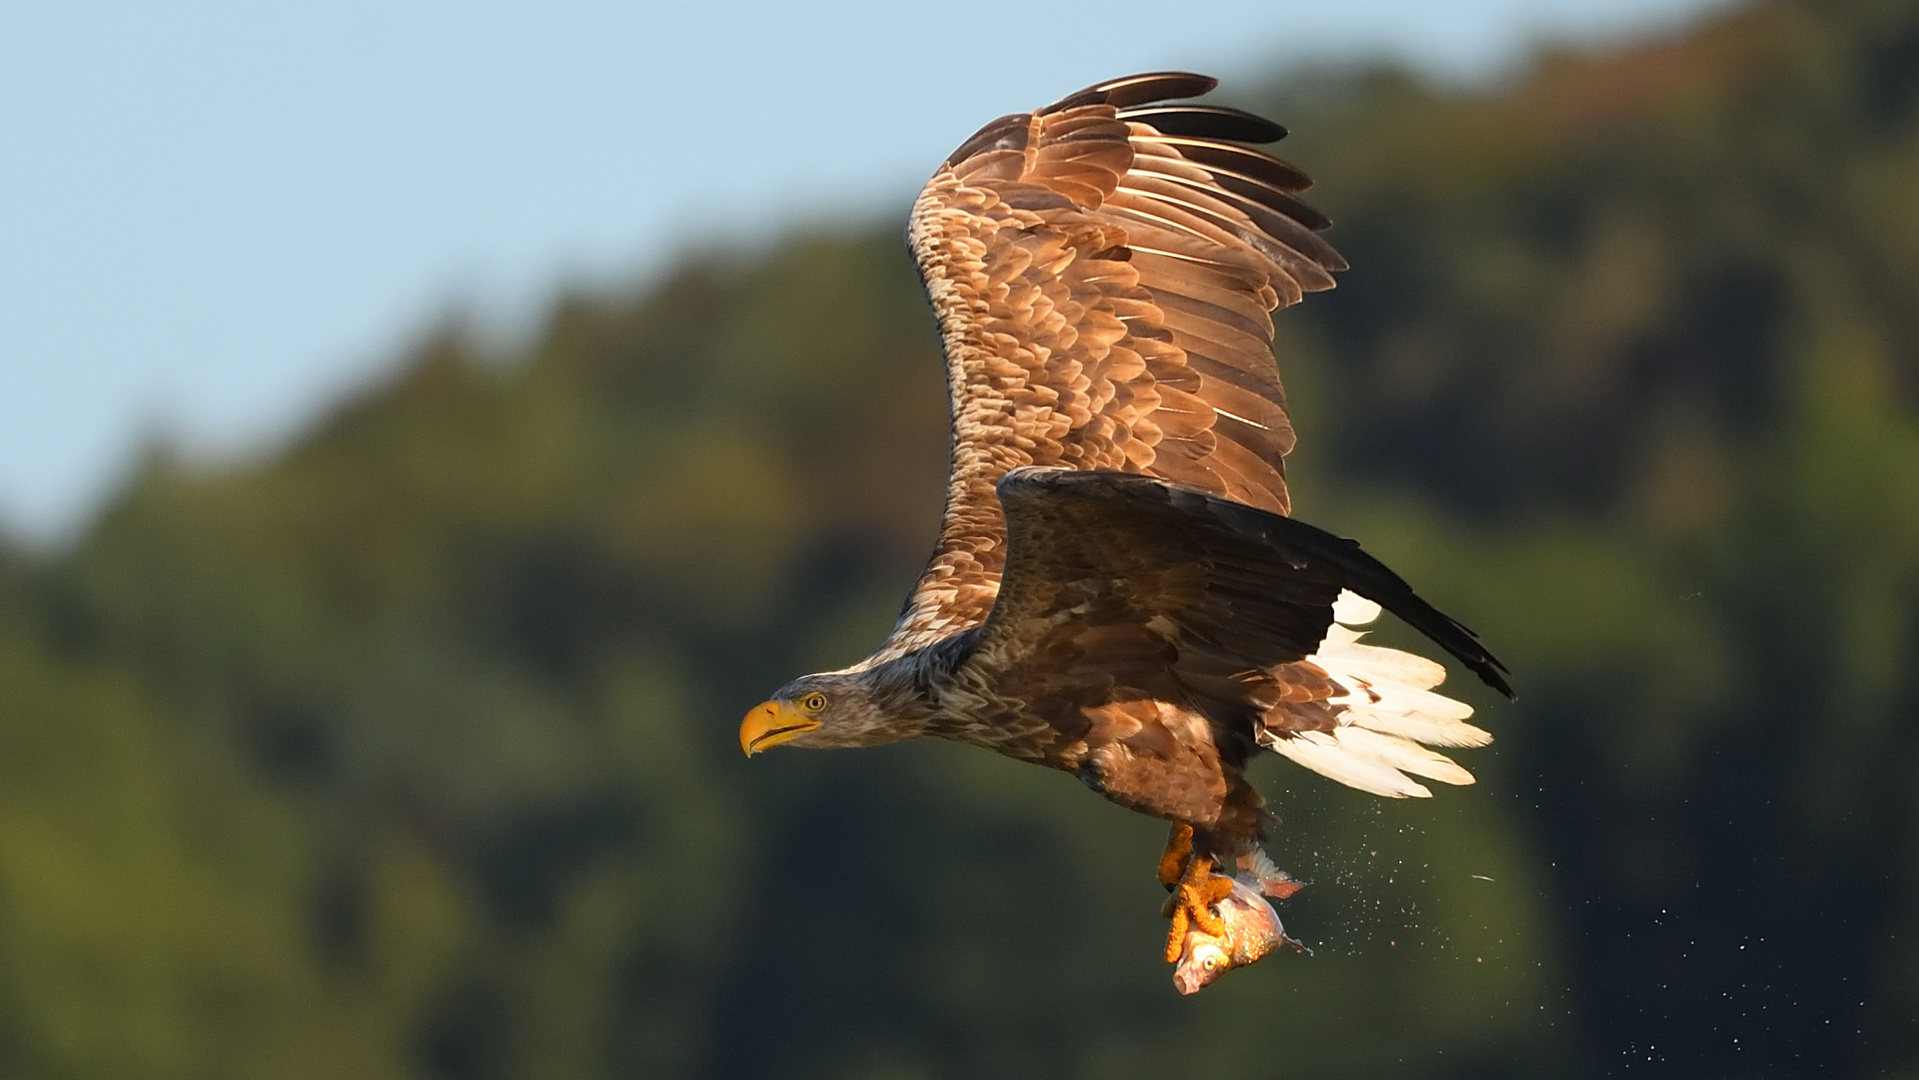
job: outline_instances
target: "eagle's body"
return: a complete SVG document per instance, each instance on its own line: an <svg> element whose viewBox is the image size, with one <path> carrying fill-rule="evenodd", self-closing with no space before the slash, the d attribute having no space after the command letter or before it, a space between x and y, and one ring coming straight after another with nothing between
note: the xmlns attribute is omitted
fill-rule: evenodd
<svg viewBox="0 0 1919 1080"><path fill-rule="evenodd" d="M1430 692L1444 669L1411 654L1359 645L1353 629L1385 606L1505 692L1501 666L1464 627L1435 610L1357 546L1291 519L1283 459L1295 442L1272 352L1271 312L1331 285L1344 260L1316 234L1329 222L1294 196L1310 182L1291 166L1239 144L1277 140L1283 129L1238 110L1159 102L1208 92L1214 80L1172 72L1105 82L1040 111L998 119L959 147L915 202L908 234L942 332L954 426L951 476L939 544L893 632L872 656L846 670L799 678L746 718L741 741L749 753L777 744L854 747L928 735L970 743L1070 772L1120 805L1194 827L1196 852L1211 860L1245 857L1261 838L1262 800L1242 777L1246 761L1265 747L1353 786L1391 796L1428 794L1405 773L1468 784L1471 774L1421 745L1480 746L1491 737L1464 722L1471 709Z"/></svg>

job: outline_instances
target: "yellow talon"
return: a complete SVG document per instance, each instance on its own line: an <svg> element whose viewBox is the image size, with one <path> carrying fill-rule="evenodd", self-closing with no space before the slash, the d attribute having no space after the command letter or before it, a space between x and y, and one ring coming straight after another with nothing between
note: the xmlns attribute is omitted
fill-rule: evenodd
<svg viewBox="0 0 1919 1080"><path fill-rule="evenodd" d="M1232 892L1232 880L1224 876L1213 874L1211 860L1193 855L1188 861L1173 896L1169 898L1171 923L1166 949L1166 962L1177 963L1183 951L1185 937L1190 929L1196 928L1202 933L1215 937L1224 937L1227 928L1212 906ZM1190 841L1190 827L1186 835Z"/></svg>

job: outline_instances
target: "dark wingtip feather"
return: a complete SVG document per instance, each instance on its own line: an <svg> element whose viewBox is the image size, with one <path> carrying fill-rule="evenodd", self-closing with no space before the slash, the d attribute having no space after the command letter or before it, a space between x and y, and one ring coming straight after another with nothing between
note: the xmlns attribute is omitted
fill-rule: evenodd
<svg viewBox="0 0 1919 1080"><path fill-rule="evenodd" d="M1283 126L1264 117L1226 106L1179 104L1120 110L1118 117L1123 120L1145 123L1168 135L1229 140L1257 144L1271 143L1283 139L1289 133Z"/></svg>
<svg viewBox="0 0 1919 1080"><path fill-rule="evenodd" d="M1042 112L1055 112L1090 104L1107 104L1119 109L1159 101L1202 96L1218 86L1218 79L1190 72L1167 71L1137 74L1103 82L1074 93L1047 107Z"/></svg>
<svg viewBox="0 0 1919 1080"><path fill-rule="evenodd" d="M1517 695L1505 677L1509 672L1470 628L1422 599L1403 578L1361 548L1357 541L1343 538L1290 518L1286 518L1285 542L1298 543L1322 557L1338 564L1346 576L1341 585L1375 602L1438 645L1473 672L1486 685L1513 701Z"/></svg>
<svg viewBox="0 0 1919 1080"><path fill-rule="evenodd" d="M1484 645L1473 630L1414 596L1414 600L1445 624L1444 630L1436 633L1434 627L1414 621L1395 609L1389 609L1444 648L1470 670L1486 685L1512 701L1518 696L1505 677L1511 673Z"/></svg>
<svg viewBox="0 0 1919 1080"><path fill-rule="evenodd" d="M1307 191L1312 185L1311 179L1289 163L1249 148L1227 143L1213 142L1163 134L1154 140L1174 147L1185 157L1216 171L1224 171L1240 175L1251 181L1265 184L1283 192Z"/></svg>
<svg viewBox="0 0 1919 1080"><path fill-rule="evenodd" d="M1322 231L1330 227L1331 220L1315 208L1291 195L1272 186L1242 179L1229 173L1215 172L1212 177L1218 186L1236 195L1256 202L1295 221L1313 231Z"/></svg>

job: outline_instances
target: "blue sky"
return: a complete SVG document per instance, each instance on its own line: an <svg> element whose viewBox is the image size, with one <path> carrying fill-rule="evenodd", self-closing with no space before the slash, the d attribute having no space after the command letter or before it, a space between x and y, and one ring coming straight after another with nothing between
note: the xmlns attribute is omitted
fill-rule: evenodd
<svg viewBox="0 0 1919 1080"><path fill-rule="evenodd" d="M1343 0L1337 3L1038 2L775 4L722 0L669 7L548 0L544 3L16 3L0 0L0 527L22 537L52 541L83 523L144 441L163 434L208 461L259 451L390 361L401 343L455 308L507 325L526 321L562 283L634 280L696 243L776 235L785 226L901 210L929 169L980 123L1117 74L1177 66L1250 79L1280 63L1392 54L1458 79L1508 68L1533 40L1603 41L1685 23L1721 0Z"/></svg>

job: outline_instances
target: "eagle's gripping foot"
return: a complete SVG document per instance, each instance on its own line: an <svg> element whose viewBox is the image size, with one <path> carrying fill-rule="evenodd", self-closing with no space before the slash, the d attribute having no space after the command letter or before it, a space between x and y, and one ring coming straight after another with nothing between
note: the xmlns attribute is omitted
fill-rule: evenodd
<svg viewBox="0 0 1919 1080"><path fill-rule="evenodd" d="M1225 935L1225 926L1213 906L1232 892L1232 878L1212 873L1212 860L1192 852L1192 826L1177 822L1173 827L1160 863L1159 874L1161 883L1173 890L1161 912L1172 920L1166 949L1167 962L1176 963L1181 955L1189 926L1216 937Z"/></svg>

